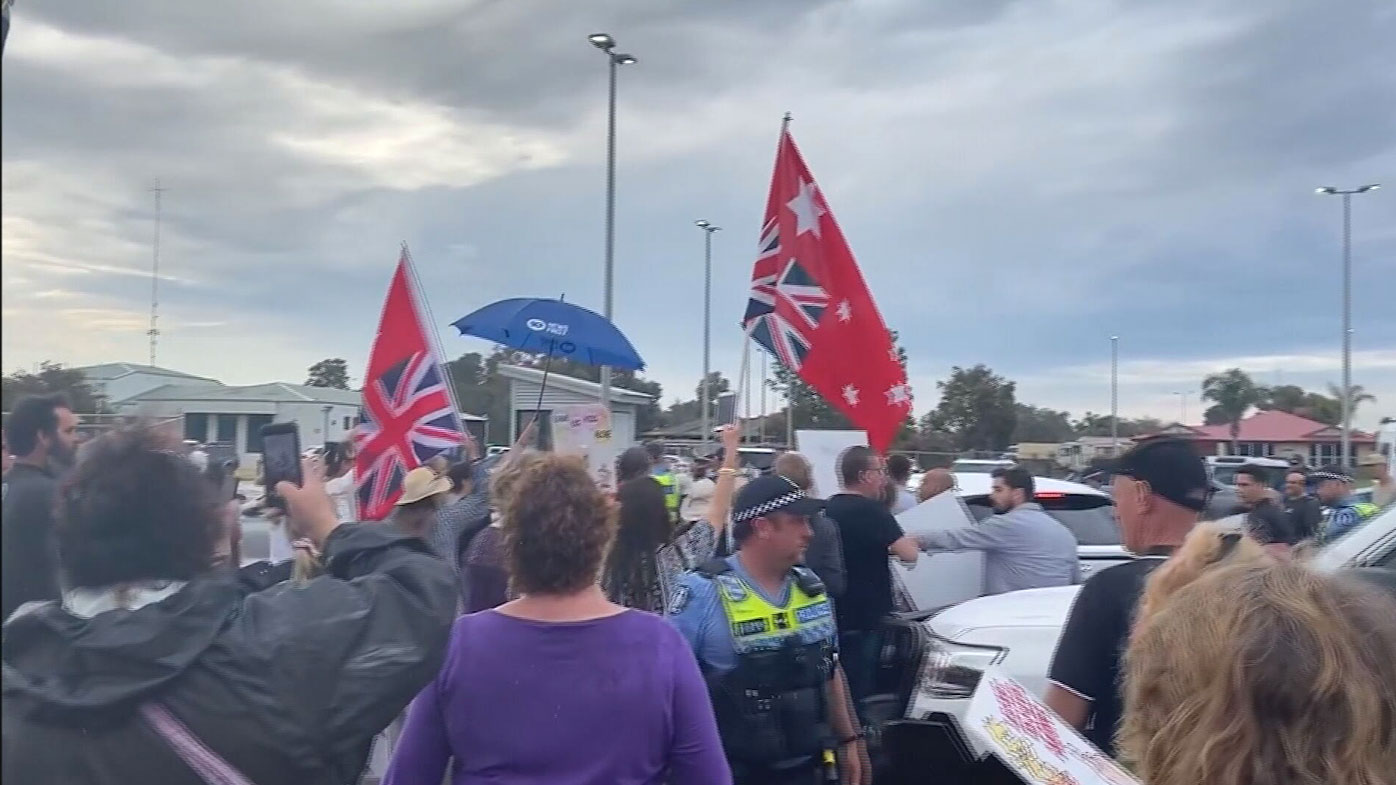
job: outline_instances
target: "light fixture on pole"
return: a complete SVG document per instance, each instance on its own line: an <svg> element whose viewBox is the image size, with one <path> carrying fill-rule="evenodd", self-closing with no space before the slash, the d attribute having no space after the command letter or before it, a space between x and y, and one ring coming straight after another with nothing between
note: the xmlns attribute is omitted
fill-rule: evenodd
<svg viewBox="0 0 1396 785"><path fill-rule="evenodd" d="M710 381L711 295L711 269L712 235L722 229L706 220L697 220L694 224L704 232L704 278L702 375L701 380L700 421L702 454L707 455L712 428L710 417L710 404L711 400Z"/></svg>
<svg viewBox="0 0 1396 785"><path fill-rule="evenodd" d="M637 59L631 55L615 52L616 42L608 33L596 33L588 37L589 42L607 56L609 82L606 181L605 249L603 296L603 315L609 320L613 319L614 262L615 163L616 155L616 116L617 66L633 64ZM600 370L601 397L603 405L610 410L611 370L610 366L602 366Z"/></svg>
<svg viewBox="0 0 1396 785"><path fill-rule="evenodd" d="M1118 401L1118 352L1119 336L1111 336L1111 451L1112 457L1119 457Z"/></svg>
<svg viewBox="0 0 1396 785"><path fill-rule="evenodd" d="M1379 189L1381 184L1370 184L1351 189L1339 189L1332 187L1320 187L1316 189L1316 194L1342 196L1343 228L1342 251L1343 264L1342 281L1342 390L1341 411L1341 462L1344 467L1351 466L1351 418L1352 414L1351 389L1351 347L1352 339L1351 316L1351 196Z"/></svg>

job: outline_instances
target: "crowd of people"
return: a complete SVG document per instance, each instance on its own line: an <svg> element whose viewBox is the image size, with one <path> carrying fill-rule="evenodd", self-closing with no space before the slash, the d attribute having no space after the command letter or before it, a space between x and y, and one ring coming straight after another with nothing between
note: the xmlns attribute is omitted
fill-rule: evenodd
<svg viewBox="0 0 1396 785"><path fill-rule="evenodd" d="M35 397L17 404L4 434L17 459L4 476L4 779L17 782L223 784L354 783L367 771L390 785L465 783L872 783L866 708L886 646L886 621L896 605L890 559L913 565L924 553L983 551L986 593L1076 584L1081 579L1073 534L1037 504L1033 475L1018 466L993 472L991 518L959 529L905 532L896 513L956 488L953 473L932 469L910 490L911 462L855 446L838 457L838 489L817 489L808 459L787 451L760 477L742 472L737 428L722 429L722 448L679 475L654 445L629 449L617 459L615 495L603 492L580 458L530 449L531 429L502 457L483 458L471 442L458 462L434 462L407 472L394 513L384 522L356 522L352 443L330 445L304 462L302 484L273 488L281 502L256 504L277 529L272 559L243 564L239 505L221 496L222 478L153 431L137 427L106 433L75 456L77 417L60 397ZM1390 784L1396 776L1396 598L1389 570L1324 576L1305 565L1304 544L1360 526L1363 511L1345 502L1352 480L1336 469L1288 476L1280 498L1262 469L1238 471L1237 492L1247 509L1242 527L1200 523L1211 491L1205 464L1184 441L1141 442L1113 466L1112 496L1130 561L1094 574L1078 593L1052 661L1047 705L1107 753L1128 763L1147 785L1297 783Z"/></svg>

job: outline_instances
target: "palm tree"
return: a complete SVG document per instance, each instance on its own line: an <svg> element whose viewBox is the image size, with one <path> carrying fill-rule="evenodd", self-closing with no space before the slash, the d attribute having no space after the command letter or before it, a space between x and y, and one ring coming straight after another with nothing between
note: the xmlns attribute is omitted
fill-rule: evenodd
<svg viewBox="0 0 1396 785"><path fill-rule="evenodd" d="M1269 395L1265 388L1257 386L1245 372L1238 368L1233 368L1221 373L1211 375L1205 378L1202 385L1202 398L1214 402L1216 410L1224 415L1230 426L1230 432L1233 455L1240 450L1238 445L1240 424L1247 411L1265 401Z"/></svg>
<svg viewBox="0 0 1396 785"><path fill-rule="evenodd" d="M1362 385L1351 385L1349 392L1349 414L1354 417L1359 406L1364 403L1374 403L1378 400L1374 395L1367 393ZM1327 386L1331 398L1341 403L1343 399L1342 388L1330 382Z"/></svg>

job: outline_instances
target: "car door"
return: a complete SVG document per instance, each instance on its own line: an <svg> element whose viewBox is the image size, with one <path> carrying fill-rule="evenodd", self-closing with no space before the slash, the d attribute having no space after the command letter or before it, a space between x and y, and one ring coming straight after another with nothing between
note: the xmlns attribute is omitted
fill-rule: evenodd
<svg viewBox="0 0 1396 785"><path fill-rule="evenodd" d="M891 559L894 578L901 583L915 608L921 610L938 609L980 596L983 592L984 576L984 555L980 552L968 551L953 553L921 554L916 564L909 568L901 564L898 559ZM954 529L972 525L976 522L970 511L955 492L949 491L938 495L896 516L906 534L914 534L919 531Z"/></svg>
<svg viewBox="0 0 1396 785"><path fill-rule="evenodd" d="M1113 502L1109 497L1090 494L1063 492L1046 492L1037 494L1035 500L1046 512L1072 532L1077 540L1082 582L1092 574L1113 565L1131 559L1122 544L1114 513ZM981 495L965 498L966 506L977 521L981 521L993 514L989 497Z"/></svg>

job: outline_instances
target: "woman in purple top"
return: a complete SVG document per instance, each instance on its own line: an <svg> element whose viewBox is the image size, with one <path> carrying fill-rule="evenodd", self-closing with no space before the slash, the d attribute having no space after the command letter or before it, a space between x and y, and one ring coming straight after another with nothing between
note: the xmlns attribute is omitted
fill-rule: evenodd
<svg viewBox="0 0 1396 785"><path fill-rule="evenodd" d="M661 618L610 603L597 585L598 571L614 532L613 511L579 459L550 455L531 463L519 479L515 495L503 511L504 549L518 599L491 610L458 619L440 675L414 701L384 784L389 785L440 785L449 762L452 785L660 785L723 785L731 782L705 685L694 657L681 636Z"/></svg>

